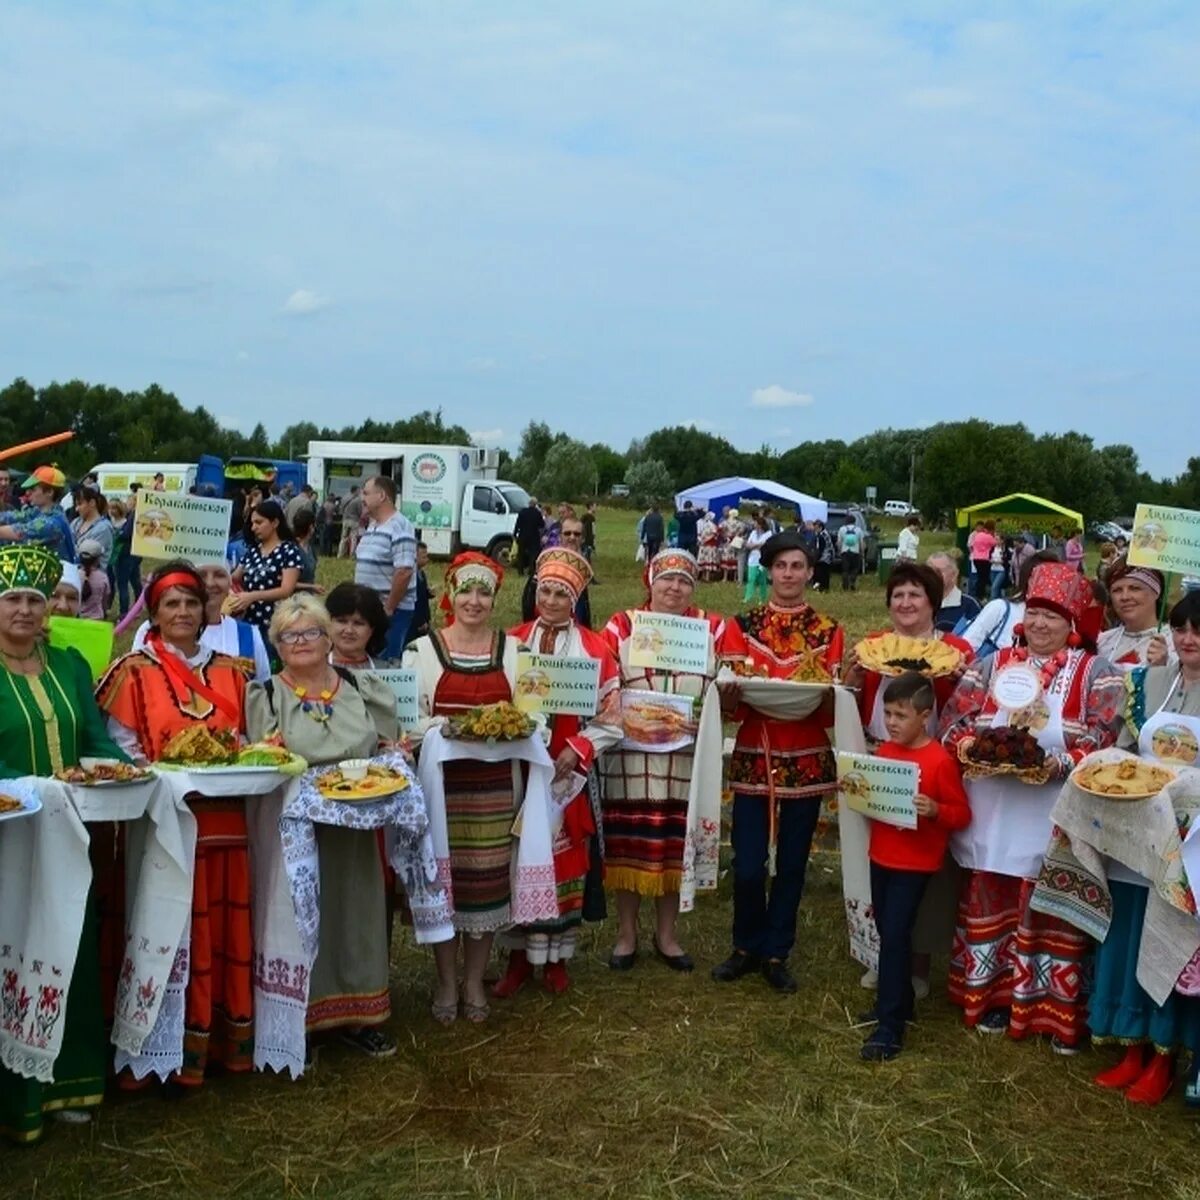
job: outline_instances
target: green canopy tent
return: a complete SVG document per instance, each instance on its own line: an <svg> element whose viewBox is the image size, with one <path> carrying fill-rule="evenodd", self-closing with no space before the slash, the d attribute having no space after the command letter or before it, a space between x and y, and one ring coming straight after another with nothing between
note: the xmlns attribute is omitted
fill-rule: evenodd
<svg viewBox="0 0 1200 1200"><path fill-rule="evenodd" d="M1065 534L1072 528L1083 529L1083 518L1081 514L1042 498L1024 493L1015 493L956 510L956 540L966 560L968 534L978 521L995 520L997 533L1006 536L1015 536L1027 530L1035 533L1048 534L1057 526Z"/></svg>

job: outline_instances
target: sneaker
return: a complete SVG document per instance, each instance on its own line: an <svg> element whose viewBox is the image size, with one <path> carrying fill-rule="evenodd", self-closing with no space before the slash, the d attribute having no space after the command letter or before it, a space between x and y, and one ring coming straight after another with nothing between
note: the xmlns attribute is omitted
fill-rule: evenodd
<svg viewBox="0 0 1200 1200"><path fill-rule="evenodd" d="M1053 1035L1050 1040L1050 1047L1053 1053L1062 1056L1078 1056L1081 1052L1081 1048L1077 1045L1068 1044L1056 1035Z"/></svg>
<svg viewBox="0 0 1200 1200"><path fill-rule="evenodd" d="M784 960L766 960L761 967L762 973L768 984L775 990L785 994L790 994L798 991L798 984Z"/></svg>
<svg viewBox="0 0 1200 1200"><path fill-rule="evenodd" d="M89 1110L68 1108L54 1111L54 1119L61 1123L71 1125L83 1125L92 1122L92 1115Z"/></svg>
<svg viewBox="0 0 1200 1200"><path fill-rule="evenodd" d="M363 1029L343 1031L340 1036L341 1041L371 1058L382 1059L392 1057L397 1051L397 1045L394 1039L374 1028L361 1028Z"/></svg>
<svg viewBox="0 0 1200 1200"><path fill-rule="evenodd" d="M760 969L761 963L759 957L735 950L726 960L711 969L711 977L717 982L732 982Z"/></svg>
<svg viewBox="0 0 1200 1200"><path fill-rule="evenodd" d="M1008 1029L1010 1018L1009 1010L1005 1009L990 1010L977 1024L976 1029L981 1033L987 1035L998 1035L1006 1033Z"/></svg>
<svg viewBox="0 0 1200 1200"><path fill-rule="evenodd" d="M877 990L879 981L878 971L874 969L867 969L860 978L859 984L862 989L869 990Z"/></svg>
<svg viewBox="0 0 1200 1200"><path fill-rule="evenodd" d="M927 979L923 979L917 976L913 976L911 981L915 1000L922 1001L928 998L931 990L930 983Z"/></svg>

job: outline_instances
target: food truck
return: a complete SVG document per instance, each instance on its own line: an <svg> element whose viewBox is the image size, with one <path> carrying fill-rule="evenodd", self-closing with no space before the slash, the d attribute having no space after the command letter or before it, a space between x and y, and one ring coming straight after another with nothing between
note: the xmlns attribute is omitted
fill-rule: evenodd
<svg viewBox="0 0 1200 1200"><path fill-rule="evenodd" d="M530 503L530 497L519 485L497 478L500 452L479 447L342 441L313 441L308 444L308 481L322 498L332 495L344 501L374 475L390 476L397 484L397 506L414 524L432 556L449 557L464 549L478 549L505 563L512 548L517 513Z"/></svg>

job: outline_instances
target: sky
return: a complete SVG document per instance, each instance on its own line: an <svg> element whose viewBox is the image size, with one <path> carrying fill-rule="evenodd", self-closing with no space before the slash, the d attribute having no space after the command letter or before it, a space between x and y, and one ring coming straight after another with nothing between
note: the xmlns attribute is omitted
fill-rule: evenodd
<svg viewBox="0 0 1200 1200"><path fill-rule="evenodd" d="M1178 417L1195 414L1200 354L1200 6L1190 3L769 3L764 0L574 3L67 3L6 1L0 20L0 381L82 379L130 390L156 383L244 431L305 420L338 425L438 408L485 443L513 447L530 419L618 448L664 424L696 424L747 450L975 416L1132 444L1154 475L1178 474L1198 448Z"/></svg>

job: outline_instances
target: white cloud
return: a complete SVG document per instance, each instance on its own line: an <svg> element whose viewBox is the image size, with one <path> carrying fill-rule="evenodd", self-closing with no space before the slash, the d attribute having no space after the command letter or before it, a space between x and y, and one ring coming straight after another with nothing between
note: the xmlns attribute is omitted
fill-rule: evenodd
<svg viewBox="0 0 1200 1200"><path fill-rule="evenodd" d="M470 435L472 443L477 445L490 446L498 444L506 439L506 433L503 429L498 428L489 430L472 431Z"/></svg>
<svg viewBox="0 0 1200 1200"><path fill-rule="evenodd" d="M772 384L768 386L756 389L751 395L751 406L758 408L778 408L805 407L811 405L814 399L812 395L791 391L777 384Z"/></svg>
<svg viewBox="0 0 1200 1200"><path fill-rule="evenodd" d="M330 302L328 298L308 289L296 289L287 299L283 307L283 312L288 315L311 315L328 306Z"/></svg>

